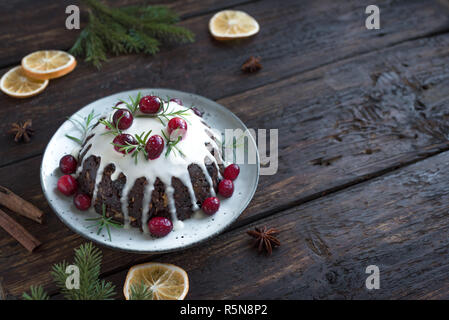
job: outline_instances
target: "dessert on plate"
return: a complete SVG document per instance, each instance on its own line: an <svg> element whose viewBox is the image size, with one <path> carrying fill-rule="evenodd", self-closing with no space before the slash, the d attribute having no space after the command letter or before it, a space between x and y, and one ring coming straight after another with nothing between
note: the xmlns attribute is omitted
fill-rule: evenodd
<svg viewBox="0 0 449 320"><path fill-rule="evenodd" d="M233 182L239 174L239 167L234 164L225 164L222 158L221 139L216 133L204 120L200 111L194 107L186 108L180 99L165 99L151 95L142 97L140 95L127 101L118 101L116 105L111 107L109 114L99 116L97 122L88 129L80 146L73 155L64 155L60 161L60 171L65 174L58 181L58 190L66 196L74 196L73 200L78 210L87 210L91 207L98 213L126 227L135 227L156 237L163 237L175 229L182 228L184 220L192 218L194 212L201 209L206 215L213 215L219 210L220 202L218 194L223 198L231 197L234 190Z"/></svg>

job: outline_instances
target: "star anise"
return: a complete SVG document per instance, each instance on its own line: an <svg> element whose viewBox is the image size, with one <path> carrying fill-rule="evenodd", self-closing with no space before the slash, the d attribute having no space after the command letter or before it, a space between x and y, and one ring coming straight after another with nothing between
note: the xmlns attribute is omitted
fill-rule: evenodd
<svg viewBox="0 0 449 320"><path fill-rule="evenodd" d="M13 133L15 136L14 135L14 140L15 142L19 142L22 140L27 143L31 141L31 136L33 135L34 131L32 128L32 121L33 120L29 119L24 122L20 121L12 124L9 133Z"/></svg>
<svg viewBox="0 0 449 320"><path fill-rule="evenodd" d="M257 227L253 230L247 231L247 234L256 239L253 246L258 247L259 253L264 249L267 251L268 255L271 255L273 247L281 245L280 241L274 236L280 232L273 228L268 228L265 226L262 228L257 228Z"/></svg>
<svg viewBox="0 0 449 320"><path fill-rule="evenodd" d="M244 64L241 66L241 70L244 72L246 72L250 73L255 72L261 69L262 67L262 66L260 62L261 58L260 57L256 57L252 56L247 60L246 60Z"/></svg>

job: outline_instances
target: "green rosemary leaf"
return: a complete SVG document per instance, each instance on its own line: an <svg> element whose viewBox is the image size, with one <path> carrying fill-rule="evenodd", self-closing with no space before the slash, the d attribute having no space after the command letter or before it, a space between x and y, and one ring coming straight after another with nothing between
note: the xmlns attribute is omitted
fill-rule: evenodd
<svg viewBox="0 0 449 320"><path fill-rule="evenodd" d="M161 130L161 132L163 136L165 139L165 140L169 141L171 139L168 138L163 130Z"/></svg>
<svg viewBox="0 0 449 320"><path fill-rule="evenodd" d="M177 151L182 157L185 157L185 155L176 145L182 140L182 136L178 136L177 140L170 140L170 138L165 134L163 130L161 130L161 132L166 141L167 149L167 150L165 153L165 157L169 157L168 156L173 150L173 149ZM174 131L175 135L178 129Z"/></svg>
<svg viewBox="0 0 449 320"><path fill-rule="evenodd" d="M113 217L107 217L106 212L106 206L103 202L102 207L102 214L100 217L96 218L88 218L84 220L89 221L97 221L97 223L89 226L86 228L97 227L97 235L101 235L99 234L104 230L102 229L106 229L109 239L109 241L113 241L112 240L110 229L111 226L115 228L121 228L124 226L123 225L117 222L113 221Z"/></svg>
<svg viewBox="0 0 449 320"><path fill-rule="evenodd" d="M115 136L121 134L121 130L113 123L110 120L100 119L99 122L104 125L109 129L102 133L102 135L104 135L111 134ZM118 122L119 122L121 118L120 117Z"/></svg>
<svg viewBox="0 0 449 320"><path fill-rule="evenodd" d="M85 125L84 123L79 120L75 118L68 118L69 121L76 126L82 129L84 129Z"/></svg>
<svg viewBox="0 0 449 320"><path fill-rule="evenodd" d="M82 145L84 141L86 138L88 131L92 128L93 124L92 121L98 117L98 115L95 115L94 110L90 110L92 111L85 117L81 119L82 120L76 118L77 115L74 116L70 118L67 118L82 134L81 138L77 138L66 134L65 136L70 139Z"/></svg>
<svg viewBox="0 0 449 320"><path fill-rule="evenodd" d="M145 136L143 140L144 144L146 145L147 142L150 135L152 131L151 129L149 132L148 130L148 132Z"/></svg>
<svg viewBox="0 0 449 320"><path fill-rule="evenodd" d="M84 144L82 143L84 142L79 139L75 137L71 136L67 134L65 136L70 139L76 142L81 145Z"/></svg>

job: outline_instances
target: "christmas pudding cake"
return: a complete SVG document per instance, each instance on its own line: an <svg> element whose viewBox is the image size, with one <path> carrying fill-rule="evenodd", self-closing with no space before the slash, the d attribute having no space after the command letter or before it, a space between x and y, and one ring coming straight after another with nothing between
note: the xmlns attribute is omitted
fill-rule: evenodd
<svg viewBox="0 0 449 320"><path fill-rule="evenodd" d="M81 146L76 154L63 156L60 161L60 169L64 175L58 179L58 190L66 195L73 196L74 205L80 210L87 210L92 207L100 215L125 227L136 227L156 237L166 236L174 228L182 227L182 221L191 218L194 212L201 209L206 215L213 215L219 210L220 202L217 193L226 198L232 197L234 189L233 181L239 175L239 168L236 164L225 165L222 158L219 138L204 120L200 111L194 107L186 108L179 99L163 99L152 95L142 97L140 95L127 101L120 101L112 107L110 114L101 116L95 124L89 127L89 121L93 123L92 114L87 118L86 131L83 141L78 140Z"/></svg>

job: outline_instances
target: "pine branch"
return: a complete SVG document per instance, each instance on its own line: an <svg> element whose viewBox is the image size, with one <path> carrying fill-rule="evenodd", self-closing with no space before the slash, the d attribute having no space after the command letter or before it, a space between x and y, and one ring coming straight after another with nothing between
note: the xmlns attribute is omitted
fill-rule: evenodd
<svg viewBox="0 0 449 320"><path fill-rule="evenodd" d="M172 11L166 7L162 6L158 6L144 7L137 6L133 6L123 7L122 11L144 22L160 22L171 23L169 24L175 23L179 21L179 17Z"/></svg>
<svg viewBox="0 0 449 320"><path fill-rule="evenodd" d="M151 289L142 281L139 285L135 284L132 284L130 288L130 300L152 300L153 298L153 294Z"/></svg>
<svg viewBox="0 0 449 320"><path fill-rule="evenodd" d="M48 295L45 291L42 286L31 286L30 289L30 294L26 293L23 293L22 298L25 300L49 300L49 296Z"/></svg>
<svg viewBox="0 0 449 320"><path fill-rule="evenodd" d="M117 55L131 53L142 53L154 55L160 50L161 43L185 43L194 41L194 34L185 28L173 25L180 20L178 15L168 8L163 6L129 6L118 8L113 8L108 6L97 0L82 0L88 8L89 15L89 20L88 24L82 32L70 50L71 53L77 56L85 56L85 61L92 63L95 67L100 68L102 63L106 61L108 54Z"/></svg>
<svg viewBox="0 0 449 320"><path fill-rule="evenodd" d="M114 291L114 287L111 283L99 280L102 257L101 251L90 243L85 243L75 250L74 264L79 268L80 276L80 285L79 289L67 289L66 284L67 279L70 275L65 272L68 265L68 263L64 261L53 266L52 276L66 299L71 300L106 300L110 299L115 295Z"/></svg>
<svg viewBox="0 0 449 320"><path fill-rule="evenodd" d="M98 248L94 247L92 243L85 243L75 250L74 265L78 267L80 276L79 283L79 289L68 289L66 283L70 274L66 273L66 270L69 265L66 261L53 265L51 274L56 284L60 289L65 298L69 300L111 300L115 294L115 287L111 282L107 282L99 279L102 260L102 253ZM28 300L48 300L49 296L44 290L42 286L30 286L30 294L23 292L23 299Z"/></svg>

